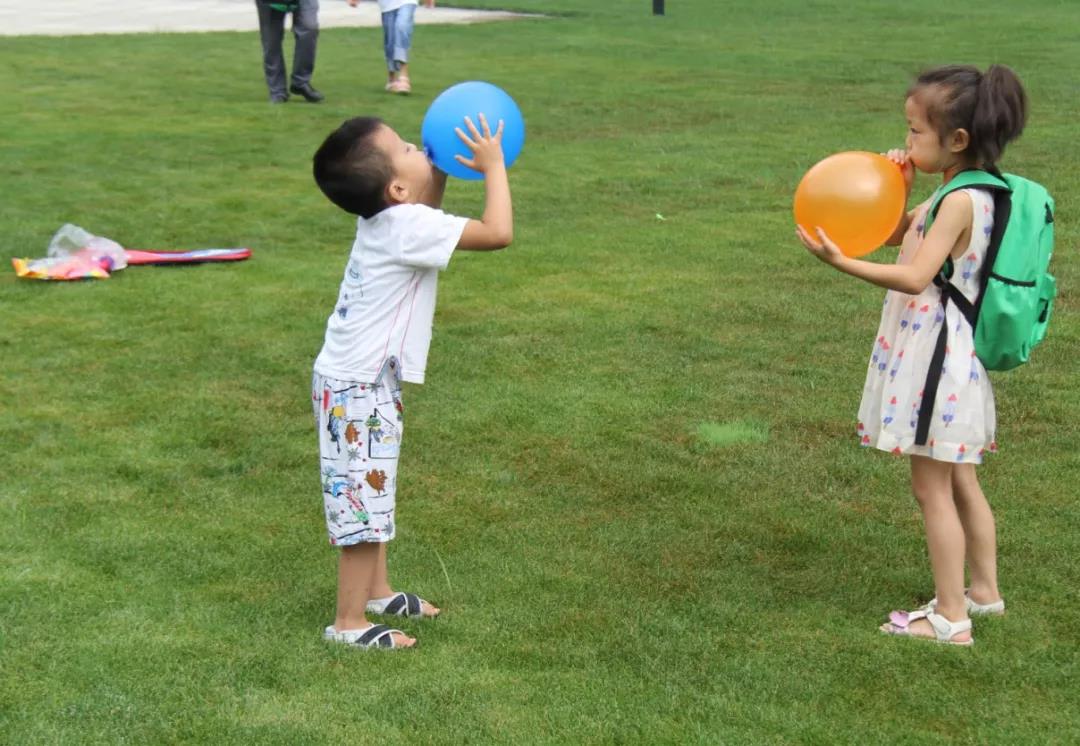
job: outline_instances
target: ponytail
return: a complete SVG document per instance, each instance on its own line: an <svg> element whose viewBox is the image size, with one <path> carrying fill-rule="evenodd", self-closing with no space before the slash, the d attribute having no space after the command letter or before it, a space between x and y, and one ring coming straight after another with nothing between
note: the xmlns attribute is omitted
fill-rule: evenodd
<svg viewBox="0 0 1080 746"><path fill-rule="evenodd" d="M1006 145L1021 134L1026 123L1027 109L1027 97L1019 79L1011 69L1003 65L993 65L981 75L970 130L972 143L969 149L973 151L978 161L989 166L996 164L1003 154Z"/></svg>

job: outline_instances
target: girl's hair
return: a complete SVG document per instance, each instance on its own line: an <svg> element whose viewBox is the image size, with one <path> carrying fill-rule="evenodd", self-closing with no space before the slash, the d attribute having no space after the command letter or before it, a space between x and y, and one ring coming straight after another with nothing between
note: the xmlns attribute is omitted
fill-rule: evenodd
<svg viewBox="0 0 1080 746"><path fill-rule="evenodd" d="M325 139L313 158L313 175L319 187L332 202L346 211L369 219L386 207L384 191L394 175L389 157L374 144L374 136L384 124L381 119L374 117L358 117L346 121Z"/></svg>
<svg viewBox="0 0 1080 746"><path fill-rule="evenodd" d="M1024 129L1027 115L1027 98L1019 78L1008 66L992 65L983 73L973 66L954 65L935 68L922 73L908 91L907 96L918 96L920 103L925 105L928 119L942 140L957 129L964 129L969 133L970 143L965 153L973 158L976 164L986 168L994 167L1002 155L1007 143L1017 138Z"/></svg>

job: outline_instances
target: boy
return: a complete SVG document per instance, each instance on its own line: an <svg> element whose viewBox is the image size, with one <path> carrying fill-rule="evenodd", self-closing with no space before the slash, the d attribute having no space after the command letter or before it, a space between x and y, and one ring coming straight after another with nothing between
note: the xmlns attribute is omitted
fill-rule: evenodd
<svg viewBox="0 0 1080 746"><path fill-rule="evenodd" d="M314 178L325 195L340 208L359 216L357 232L334 311L329 318L323 347L315 363L312 394L319 433L325 511L331 544L341 547L335 623L325 629L325 639L365 648L413 647L415 639L385 625L368 623L366 613L434 617L440 610L412 594L394 593L387 578L386 543L393 538L397 461L403 423L399 381L423 383L439 272L446 267L454 250L496 250L510 245L513 229L511 198L501 145L502 122L494 134L481 114L478 127L467 117L464 122L470 134L457 127L457 134L472 152L472 159L456 156L461 163L484 173L486 200L481 220L454 217L440 211L447 177L418 149L377 118L349 119L327 138L314 156Z"/></svg>

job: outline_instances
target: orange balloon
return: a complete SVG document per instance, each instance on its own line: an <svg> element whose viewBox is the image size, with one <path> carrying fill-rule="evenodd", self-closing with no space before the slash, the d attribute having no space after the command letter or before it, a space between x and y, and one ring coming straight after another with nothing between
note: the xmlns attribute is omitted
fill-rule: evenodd
<svg viewBox="0 0 1080 746"><path fill-rule="evenodd" d="M906 205L906 191L903 175L899 166L884 156L871 152L851 151L836 154L823 159L807 171L796 189L794 200L794 220L817 241L816 227L821 227L849 258L862 256L878 248L896 230Z"/></svg>

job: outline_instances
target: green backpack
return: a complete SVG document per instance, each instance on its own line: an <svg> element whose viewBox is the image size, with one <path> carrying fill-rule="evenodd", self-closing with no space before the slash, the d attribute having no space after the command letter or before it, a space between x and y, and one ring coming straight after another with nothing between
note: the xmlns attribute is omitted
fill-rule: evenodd
<svg viewBox="0 0 1080 746"><path fill-rule="evenodd" d="M972 304L950 281L954 263L949 258L934 281L942 290L944 303L953 302L972 325L976 354L987 370L1009 370L1027 362L1032 350L1045 336L1056 292L1055 278L1048 271L1053 249L1054 200L1043 186L1020 176L969 169L958 174L936 194L927 216L927 232L944 197L955 190L974 187L991 190L994 200L994 222L986 257L980 271L978 296ZM934 401L945 353L946 328L943 324L931 363L924 392L924 401ZM915 443L925 444L933 407L921 407Z"/></svg>

